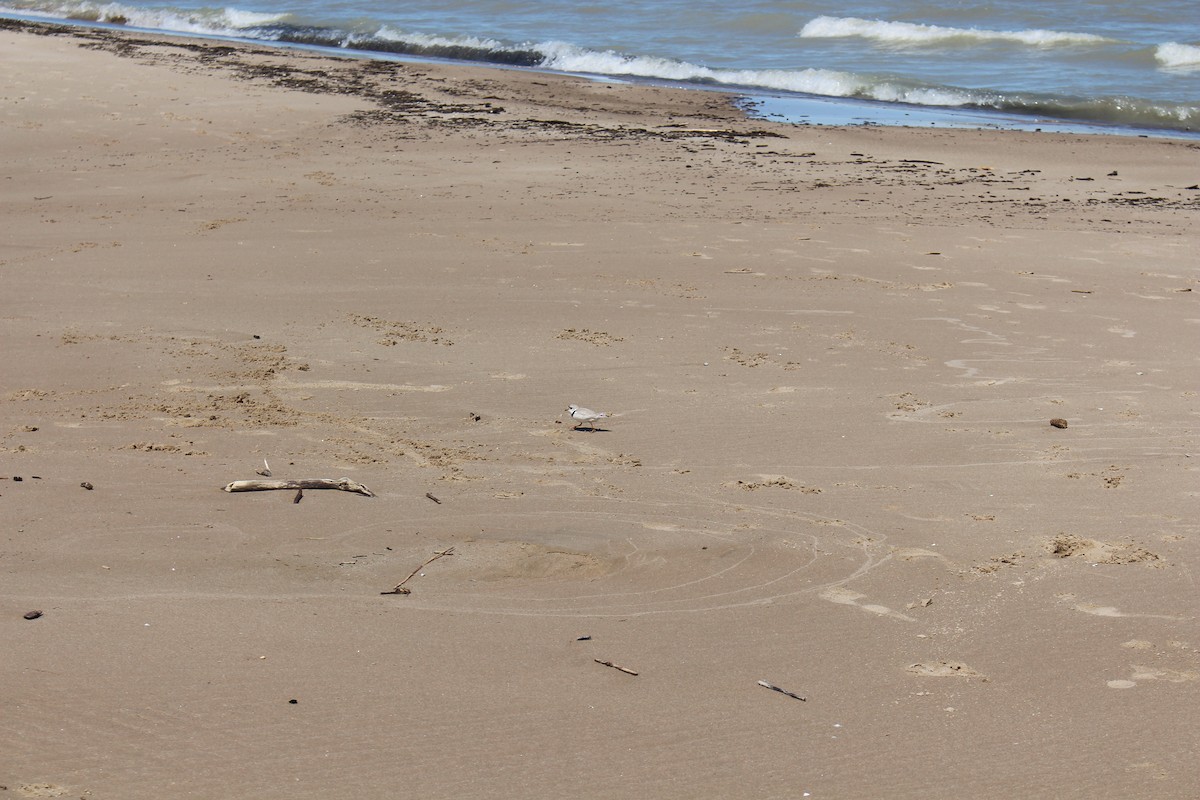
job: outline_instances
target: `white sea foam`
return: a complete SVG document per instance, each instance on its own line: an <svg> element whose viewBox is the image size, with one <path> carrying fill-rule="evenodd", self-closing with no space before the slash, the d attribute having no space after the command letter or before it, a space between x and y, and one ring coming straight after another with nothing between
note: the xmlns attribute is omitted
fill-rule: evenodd
<svg viewBox="0 0 1200 800"><path fill-rule="evenodd" d="M807 23L797 35L801 38L845 38L856 37L870 39L887 45L901 47L943 44L956 41L996 41L1011 42L1040 47L1049 47L1061 45L1081 45L1102 43L1110 40L1093 34L1032 29L1028 30L1010 31L947 27L934 25L844 17L820 16Z"/></svg>
<svg viewBox="0 0 1200 800"><path fill-rule="evenodd" d="M135 27L201 34L235 35L243 29L272 24L282 20L288 15L262 13L229 7L198 9L193 11L158 7L146 8L114 2L98 3L85 0L81 2L49 3L37 3L26 9L12 9L21 13L33 12L50 17L103 22L114 22Z"/></svg>
<svg viewBox="0 0 1200 800"><path fill-rule="evenodd" d="M546 56L540 66L550 69L568 72L609 75L621 75L658 78L682 81L712 79L712 70L685 62L653 57L635 57L611 51L598 51L581 48L565 42L550 41L537 44L532 47Z"/></svg>
<svg viewBox="0 0 1200 800"><path fill-rule="evenodd" d="M547 55L542 67L567 72L608 75L618 75L677 81L699 81L734 87L752 87L833 97L846 97L942 106L966 105L975 101L967 92L944 87L905 86L895 83L877 81L851 72L817 69L783 70L733 70L713 69L685 62L664 59L628 56L610 51L600 52L583 49L560 42L540 43L533 48Z"/></svg>
<svg viewBox="0 0 1200 800"><path fill-rule="evenodd" d="M1196 46L1171 42L1158 45L1155 51L1155 57L1160 65L1167 68L1188 69L1200 69L1200 46Z"/></svg>
<svg viewBox="0 0 1200 800"><path fill-rule="evenodd" d="M443 47L452 48L468 48L482 50L497 50L504 49L505 45L497 40L472 37L462 37L448 38L440 36L403 32L387 26L382 26L373 36L378 39L385 41L401 42L427 48Z"/></svg>
<svg viewBox="0 0 1200 800"><path fill-rule="evenodd" d="M610 51L592 51L561 42L545 42L534 47L546 56L541 66L559 71L602 75L629 76L676 81L701 81L730 86L757 87L834 96L850 96L865 89L866 83L851 73L815 69L793 70L718 70L685 62L659 58L630 56Z"/></svg>
<svg viewBox="0 0 1200 800"><path fill-rule="evenodd" d="M234 8L226 7L219 10L218 17L228 24L230 28L238 29L247 28L275 23L285 18L287 14L270 14L250 11Z"/></svg>

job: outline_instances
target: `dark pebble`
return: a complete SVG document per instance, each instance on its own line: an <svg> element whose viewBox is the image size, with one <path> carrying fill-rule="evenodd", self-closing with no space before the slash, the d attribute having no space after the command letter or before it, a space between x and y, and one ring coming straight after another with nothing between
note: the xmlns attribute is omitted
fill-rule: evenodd
<svg viewBox="0 0 1200 800"><path fill-rule="evenodd" d="M298 704L298 700L296 699L291 699L290 701L289 699L289 704Z"/></svg>
<svg viewBox="0 0 1200 800"><path fill-rule="evenodd" d="M1060 418L1055 418L1050 420L1050 425L1056 428L1062 429L1066 429L1068 426L1068 421L1064 419Z"/></svg>
<svg viewBox="0 0 1200 800"><path fill-rule="evenodd" d="M80 485L81 487L89 491L94 489L93 485L89 482L84 481Z"/></svg>
<svg viewBox="0 0 1200 800"><path fill-rule="evenodd" d="M13 476L12 480L15 482L20 482L24 479L20 476Z"/></svg>
<svg viewBox="0 0 1200 800"><path fill-rule="evenodd" d="M27 612L23 615L25 620L33 620L43 616L43 612L39 610L35 610Z"/></svg>

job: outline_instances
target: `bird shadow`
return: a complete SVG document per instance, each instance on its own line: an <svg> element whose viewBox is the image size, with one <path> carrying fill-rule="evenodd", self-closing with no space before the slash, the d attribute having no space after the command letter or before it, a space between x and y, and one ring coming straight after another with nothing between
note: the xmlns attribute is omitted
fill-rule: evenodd
<svg viewBox="0 0 1200 800"><path fill-rule="evenodd" d="M580 432L587 432L591 433L600 432L611 432L610 429L602 428L603 427L598 428L594 427L590 428L586 427L573 427L572 430Z"/></svg>

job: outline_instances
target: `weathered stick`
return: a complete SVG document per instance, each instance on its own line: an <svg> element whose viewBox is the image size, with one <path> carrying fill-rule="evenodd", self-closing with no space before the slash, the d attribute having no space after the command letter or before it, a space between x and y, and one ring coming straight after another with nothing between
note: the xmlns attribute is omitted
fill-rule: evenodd
<svg viewBox="0 0 1200 800"><path fill-rule="evenodd" d="M302 500L303 496L303 489L301 488L297 490L295 497L294 495L293 503L298 504Z"/></svg>
<svg viewBox="0 0 1200 800"><path fill-rule="evenodd" d="M410 594L411 590L403 586L405 583L420 572L425 566L442 557L452 555L454 548L450 547L443 551L438 552L424 562L410 573L407 577L395 586L392 590L380 592L381 595L394 594Z"/></svg>
<svg viewBox="0 0 1200 800"><path fill-rule="evenodd" d="M338 479L278 480L250 480L234 481L223 487L226 492L261 491L270 490L327 489L334 489L362 494L369 497L374 497L373 493L365 486L346 477Z"/></svg>
<svg viewBox="0 0 1200 800"><path fill-rule="evenodd" d="M632 670L618 665L606 660L594 659L595 662L615 669L630 675L637 676L638 672Z"/></svg>
<svg viewBox="0 0 1200 800"><path fill-rule="evenodd" d="M806 701L807 698L781 688L763 680L758 680L757 684L771 690L801 701Z"/></svg>
<svg viewBox="0 0 1200 800"><path fill-rule="evenodd" d="M427 492L425 496L429 499L436 503L440 505L442 501L431 493Z"/></svg>

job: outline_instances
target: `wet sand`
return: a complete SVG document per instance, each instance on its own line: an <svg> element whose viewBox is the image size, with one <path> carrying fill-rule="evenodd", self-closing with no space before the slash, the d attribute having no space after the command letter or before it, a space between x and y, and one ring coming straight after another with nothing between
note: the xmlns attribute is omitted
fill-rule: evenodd
<svg viewBox="0 0 1200 800"><path fill-rule="evenodd" d="M1200 148L1186 141L1016 132L790 126L744 118L727 95L452 65L342 60L318 54L137 34L6 24L0 31L3 347L0 351L0 797L173 798L495 797L784 798L1194 798L1200 791L1197 479L1200 370ZM255 478L266 462L275 479L352 478L376 495L311 490L224 493L226 483ZM563 411L570 402L613 413L595 432L574 430Z"/></svg>

